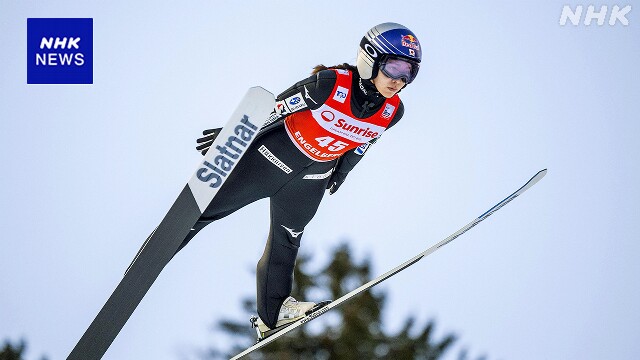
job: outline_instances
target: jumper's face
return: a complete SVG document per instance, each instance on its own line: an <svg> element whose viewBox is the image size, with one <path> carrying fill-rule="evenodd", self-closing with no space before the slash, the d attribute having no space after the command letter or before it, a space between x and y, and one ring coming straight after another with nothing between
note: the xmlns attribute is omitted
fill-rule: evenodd
<svg viewBox="0 0 640 360"><path fill-rule="evenodd" d="M379 71L376 77L372 81L378 91L386 98L391 98L407 84L401 79L393 79L387 76L381 71Z"/></svg>

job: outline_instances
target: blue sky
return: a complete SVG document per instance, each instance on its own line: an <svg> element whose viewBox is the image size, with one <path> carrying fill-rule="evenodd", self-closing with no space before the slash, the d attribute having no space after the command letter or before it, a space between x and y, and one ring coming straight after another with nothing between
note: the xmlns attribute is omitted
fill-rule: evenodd
<svg viewBox="0 0 640 360"><path fill-rule="evenodd" d="M323 263L332 247L347 239L359 256L371 256L376 274L380 274L440 241L516 189L542 168L550 171L538 185L464 236L379 287L389 293L386 314L387 331L396 331L409 314L421 321L436 320L439 335L455 331L461 338L446 359L455 359L459 349L467 346L473 355L488 354L490 359L634 359L640 351L639 264L635 256L640 252L638 212L640 175L638 133L640 57L638 1L595 5L632 5L628 26L560 26L558 21L565 2L385 2L349 3L326 1L321 5L304 2L92 2L57 1L0 1L0 216L0 339L26 337L30 346L27 358L64 359L119 281L141 243L161 219L194 170L200 155L192 148L201 130L222 125L249 86L261 85L276 94L307 75L315 64L354 63L359 40L372 25L387 21L401 22L418 34L425 56L418 79L400 94L406 106L405 117L370 150L336 195L326 197L305 233L302 251L313 252L318 265ZM253 269L262 252L268 228L268 202L261 201L207 228L166 268L106 354L105 359L196 359L194 349L225 340L208 330L221 317L249 318L241 309L240 298L255 295ZM89 17L94 19L94 85L26 85L26 19L32 17Z"/></svg>

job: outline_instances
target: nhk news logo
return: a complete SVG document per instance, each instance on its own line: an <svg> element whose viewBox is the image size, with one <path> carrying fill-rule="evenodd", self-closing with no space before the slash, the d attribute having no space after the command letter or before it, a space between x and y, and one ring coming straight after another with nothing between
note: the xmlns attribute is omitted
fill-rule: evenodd
<svg viewBox="0 0 640 360"><path fill-rule="evenodd" d="M559 23L561 26L565 26L568 19L574 27L582 24L585 26L589 26L596 22L598 26L604 25L608 15L608 26L614 26L618 23L620 23L624 26L629 26L629 21L628 16L632 9L631 5L622 6L616 5L610 7L606 5L602 5L598 10L595 5L589 5L584 12L584 5L575 5L575 9L568 5L564 5L560 16Z"/></svg>
<svg viewBox="0 0 640 360"><path fill-rule="evenodd" d="M89 18L27 18L27 84L93 84L93 19Z"/></svg>

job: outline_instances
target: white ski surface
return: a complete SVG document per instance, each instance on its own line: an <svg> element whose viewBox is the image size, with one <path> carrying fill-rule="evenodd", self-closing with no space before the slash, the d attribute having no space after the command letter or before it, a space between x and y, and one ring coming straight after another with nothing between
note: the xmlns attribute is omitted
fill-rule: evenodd
<svg viewBox="0 0 640 360"><path fill-rule="evenodd" d="M188 182L191 191L202 213L211 202L229 174L244 155L248 147L253 141L259 130L268 119L269 112L275 107L275 97L269 92L261 87L252 87L248 91L241 103L236 109L228 122L221 131L201 161L199 168Z"/></svg>

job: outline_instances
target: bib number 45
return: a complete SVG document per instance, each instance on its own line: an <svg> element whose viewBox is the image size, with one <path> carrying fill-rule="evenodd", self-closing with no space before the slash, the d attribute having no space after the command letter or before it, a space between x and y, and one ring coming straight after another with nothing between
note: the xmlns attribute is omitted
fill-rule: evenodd
<svg viewBox="0 0 640 360"><path fill-rule="evenodd" d="M342 141L338 140L336 140L332 137L328 136L323 136L325 137L319 137L314 139L318 142L318 143L320 147L326 148L330 151L335 152L337 152L345 148L348 144Z"/></svg>

